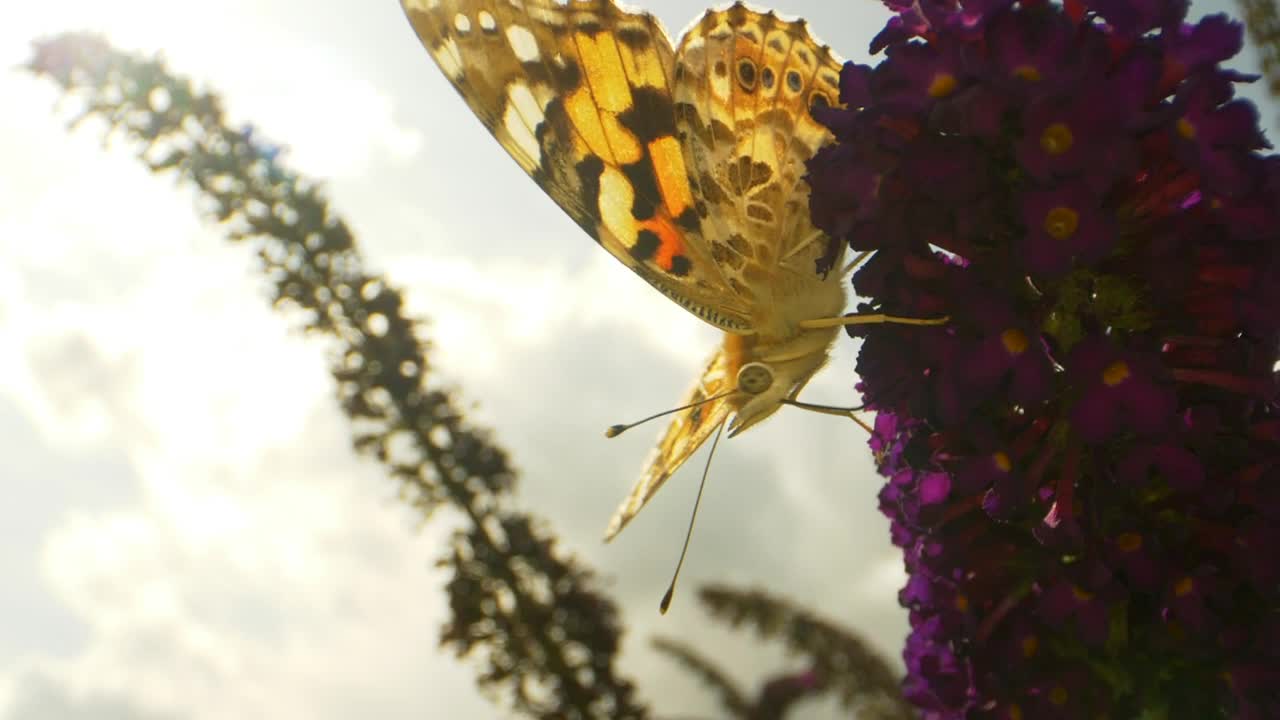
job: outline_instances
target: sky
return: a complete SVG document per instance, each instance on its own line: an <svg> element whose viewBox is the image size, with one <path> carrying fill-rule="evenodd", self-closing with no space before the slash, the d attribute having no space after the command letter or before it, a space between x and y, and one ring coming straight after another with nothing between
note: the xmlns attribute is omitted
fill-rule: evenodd
<svg viewBox="0 0 1280 720"><path fill-rule="evenodd" d="M95 30L121 49L165 54L171 69L222 95L230 118L289 148L284 162L317 179L356 233L366 261L405 293L411 313L428 319L437 374L455 387L473 422L491 428L521 472L519 505L541 517L600 574L628 629L620 664L660 715L716 716L714 698L648 645L655 635L677 636L716 658L747 688L798 661L707 620L693 591L708 582L765 588L861 631L895 663L908 625L895 596L905 577L874 500L879 487L861 431L850 421L786 410L741 438L720 445L675 606L665 618L655 610L680 547L701 464L696 458L611 545L599 541L607 520L636 477L660 426L605 440L602 429L675 404L718 341L718 333L663 298L596 247L508 158L444 81L393 0L230 0L214 5L178 0L64 1L27 5L0 25L0 442L0 720L424 717L506 717L474 688L475 667L438 647L446 577L434 568L452 524L447 514L422 523L375 464L352 453L346 421L336 407L323 344L301 336L290 319L272 311L250 247L230 245L196 215L193 194L143 170L125 142L105 143L95 123L69 133L53 86L12 68L27 58L31 39L70 30ZM777 1L777 11L806 17L815 33L846 57L858 59L885 15L875 2ZM810 402L852 404L854 346L842 338L832 363L805 391ZM686 2L645 2L675 34L702 9ZM833 717L830 704L811 704L796 717Z"/></svg>

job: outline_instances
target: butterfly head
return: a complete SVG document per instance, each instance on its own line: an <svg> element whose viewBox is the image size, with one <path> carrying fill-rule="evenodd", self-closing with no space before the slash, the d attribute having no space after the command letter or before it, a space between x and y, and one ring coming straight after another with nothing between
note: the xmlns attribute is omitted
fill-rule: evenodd
<svg viewBox="0 0 1280 720"><path fill-rule="evenodd" d="M781 400L786 394L786 388L777 380L774 368L767 363L756 361L743 365L739 370L737 377L737 392L733 397L733 405L737 406L735 414L728 428L730 438L768 417L780 407Z"/></svg>
<svg viewBox="0 0 1280 720"><path fill-rule="evenodd" d="M827 361L829 346L835 331L826 329L802 332L785 339L762 343L726 335L725 349L731 360L737 359L736 391L729 401L736 414L727 428L730 437L737 435L772 415L787 400L792 399Z"/></svg>

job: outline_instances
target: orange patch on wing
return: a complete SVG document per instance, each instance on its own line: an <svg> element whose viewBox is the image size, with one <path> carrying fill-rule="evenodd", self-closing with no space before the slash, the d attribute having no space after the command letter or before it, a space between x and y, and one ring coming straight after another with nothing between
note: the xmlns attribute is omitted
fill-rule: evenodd
<svg viewBox="0 0 1280 720"><path fill-rule="evenodd" d="M734 57L739 59L744 58L751 60L754 66L762 53L762 46L759 42L739 33L734 40Z"/></svg>
<svg viewBox="0 0 1280 720"><path fill-rule="evenodd" d="M673 136L664 136L649 143L648 148L657 182L668 213L673 217L678 217L693 205L693 199L679 141Z"/></svg>
<svg viewBox="0 0 1280 720"><path fill-rule="evenodd" d="M659 245L654 256L654 262L662 269L669 272L674 268L675 258L686 256L686 247L682 232L677 228L669 215L664 212L660 212L652 218L638 224L639 229L646 229L654 233L659 239Z"/></svg>

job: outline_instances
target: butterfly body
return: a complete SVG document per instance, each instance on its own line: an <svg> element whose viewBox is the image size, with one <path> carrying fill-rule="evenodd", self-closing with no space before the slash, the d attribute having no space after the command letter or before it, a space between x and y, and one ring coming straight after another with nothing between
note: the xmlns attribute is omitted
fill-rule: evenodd
<svg viewBox="0 0 1280 720"><path fill-rule="evenodd" d="M802 321L838 316L846 307L841 273L819 274L815 269L829 242L810 222L804 163L830 136L809 114L809 107L838 102L840 60L811 37L803 21L789 21L739 5L705 12L673 46L659 22L649 14L624 10L609 0L402 0L408 17L430 54L476 115L519 165L601 246L649 284L700 319L724 331L724 339L683 403L692 405L675 416L605 534L610 539L638 512L673 472L731 416L730 435L740 433L772 414L824 365L837 328L805 329Z"/></svg>

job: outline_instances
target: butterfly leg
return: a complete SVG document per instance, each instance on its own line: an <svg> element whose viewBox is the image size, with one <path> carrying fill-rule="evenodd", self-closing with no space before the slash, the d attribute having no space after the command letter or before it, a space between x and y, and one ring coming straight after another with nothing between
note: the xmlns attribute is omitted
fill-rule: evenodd
<svg viewBox="0 0 1280 720"><path fill-rule="evenodd" d="M863 406L847 407L838 407L808 403L796 399L799 393L799 388L789 397L781 401L783 404L822 414L847 417L856 423L869 433L874 430L866 423L854 413L863 409Z"/></svg>
<svg viewBox="0 0 1280 720"><path fill-rule="evenodd" d="M842 271L842 276L848 275L868 258L874 251L861 251L857 256L846 265Z"/></svg>

